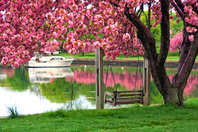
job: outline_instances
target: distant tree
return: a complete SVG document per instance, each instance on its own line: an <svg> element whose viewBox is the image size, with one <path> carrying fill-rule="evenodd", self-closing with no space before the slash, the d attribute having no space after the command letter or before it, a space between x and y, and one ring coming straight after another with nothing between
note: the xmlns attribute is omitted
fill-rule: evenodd
<svg viewBox="0 0 198 132"><path fill-rule="evenodd" d="M178 33L174 36L172 37L174 38L170 38L170 44L169 51L172 52L177 52L178 48L180 52L181 48L181 46L183 42L183 34L184 33L180 32Z"/></svg>
<svg viewBox="0 0 198 132"><path fill-rule="evenodd" d="M175 36L177 33L182 32L183 28L183 21L179 18L176 17L176 13L172 12L169 14L173 16L173 19L170 19L170 34L171 38ZM158 24L157 23L157 27L153 27L153 26L150 27L150 31L153 37L155 38L157 48L158 47L160 47L161 39L161 28L160 26L162 25ZM148 11L145 11L145 13L141 15L140 20L146 25L147 25L148 19ZM152 24L154 24L156 20L157 19L151 19L150 22ZM170 50L171 52L173 51L171 50ZM179 45L181 45L180 43Z"/></svg>

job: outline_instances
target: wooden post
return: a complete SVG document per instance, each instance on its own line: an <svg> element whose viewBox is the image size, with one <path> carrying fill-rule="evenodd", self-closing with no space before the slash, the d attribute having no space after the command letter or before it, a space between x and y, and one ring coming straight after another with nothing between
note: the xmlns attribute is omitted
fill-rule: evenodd
<svg viewBox="0 0 198 132"><path fill-rule="evenodd" d="M104 109L104 98L103 83L103 60L104 52L102 48L98 48L100 49L95 49L95 71L96 75L95 73L96 78L95 76L96 82L96 109Z"/></svg>
<svg viewBox="0 0 198 132"><path fill-rule="evenodd" d="M145 105L149 106L150 104L150 70L148 62L148 59L144 57L143 66L143 84L145 97L144 95L143 100L144 101L143 105Z"/></svg>
<svg viewBox="0 0 198 132"><path fill-rule="evenodd" d="M145 105L149 106L150 104L150 70L148 60L146 56L147 55L144 55L143 66L143 84L145 97L144 95L143 100L143 105ZM150 32L150 26L151 10L151 0L149 0L148 9L148 16L147 27Z"/></svg>

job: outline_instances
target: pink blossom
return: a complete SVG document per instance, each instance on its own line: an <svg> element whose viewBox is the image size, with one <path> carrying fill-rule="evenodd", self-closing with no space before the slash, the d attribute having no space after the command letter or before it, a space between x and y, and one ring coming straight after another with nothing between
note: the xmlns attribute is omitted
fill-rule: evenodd
<svg viewBox="0 0 198 132"><path fill-rule="evenodd" d="M173 19L173 15L170 15L169 18L172 19Z"/></svg>
<svg viewBox="0 0 198 132"><path fill-rule="evenodd" d="M72 55L76 53L76 51L73 47L71 50L70 48L68 52Z"/></svg>
<svg viewBox="0 0 198 132"><path fill-rule="evenodd" d="M74 5L71 6L71 10L73 11L77 11L78 10L78 6L74 4Z"/></svg>
<svg viewBox="0 0 198 132"><path fill-rule="evenodd" d="M193 27L188 26L187 29L186 27L187 32L192 33L197 31L198 30Z"/></svg>
<svg viewBox="0 0 198 132"><path fill-rule="evenodd" d="M46 14L47 19L51 19L54 18L53 14L50 12Z"/></svg>
<svg viewBox="0 0 198 132"><path fill-rule="evenodd" d="M177 19L176 22L179 23L180 21L180 19Z"/></svg>
<svg viewBox="0 0 198 132"><path fill-rule="evenodd" d="M179 47L180 49L183 41L183 34L181 32L177 34L172 38L170 40L169 51L172 52L176 52L178 49Z"/></svg>
<svg viewBox="0 0 198 132"><path fill-rule="evenodd" d="M194 41L194 35L188 35L188 39L191 41Z"/></svg>
<svg viewBox="0 0 198 132"><path fill-rule="evenodd" d="M100 48L100 43L97 41L93 43L93 44L96 49Z"/></svg>
<svg viewBox="0 0 198 132"><path fill-rule="evenodd" d="M123 35L123 39L128 41L129 39L130 41L130 35L127 33Z"/></svg>

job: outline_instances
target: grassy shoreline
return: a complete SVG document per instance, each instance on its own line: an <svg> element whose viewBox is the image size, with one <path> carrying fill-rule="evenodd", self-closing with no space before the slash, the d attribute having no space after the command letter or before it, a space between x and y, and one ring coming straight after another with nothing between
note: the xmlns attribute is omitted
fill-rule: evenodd
<svg viewBox="0 0 198 132"><path fill-rule="evenodd" d="M137 105L133 107L125 108L114 109L94 110L72 110L66 111L62 109L53 112L49 112L21 117L13 119L3 118L0 119L0 131L4 132L7 131L19 132L20 131L26 131L30 132L32 131L43 132L64 131L71 132L78 131L76 132L89 131L97 132L102 131L113 132L118 131L122 131L126 132L131 131L142 131L146 132L155 131L177 131L181 132L192 131L198 131L198 99L190 99L184 103L186 108L183 108L171 105L145 106L139 106Z"/></svg>
<svg viewBox="0 0 198 132"><path fill-rule="evenodd" d="M84 55L82 55L82 53L77 54L73 55L72 55L68 53L60 53L58 54L53 54L56 56L71 57L79 59L95 59L95 53L84 53ZM118 60L136 60L140 59L138 60L143 60L143 56L138 56L140 57L136 56L129 56L127 59L124 55L121 55L115 59ZM167 63L169 61L177 61L178 63L179 59L179 52L175 52L177 53L169 53L168 57L167 55L167 61L166 59ZM198 56L195 60L195 62L198 62ZM105 59L105 57L102 58Z"/></svg>

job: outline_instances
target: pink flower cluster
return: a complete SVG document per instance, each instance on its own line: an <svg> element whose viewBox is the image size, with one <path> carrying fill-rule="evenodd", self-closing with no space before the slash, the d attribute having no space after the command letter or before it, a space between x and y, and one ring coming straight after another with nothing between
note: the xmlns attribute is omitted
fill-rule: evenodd
<svg viewBox="0 0 198 132"><path fill-rule="evenodd" d="M183 41L183 34L181 33L176 34L173 38L170 39L169 51L172 52L177 52L178 49L182 47L181 46Z"/></svg>
<svg viewBox="0 0 198 132"><path fill-rule="evenodd" d="M154 19L155 17L156 20L153 25L153 27L157 27L157 24L161 23L162 14L161 11L161 3L154 3L152 7L152 14L151 18Z"/></svg>
<svg viewBox="0 0 198 132"><path fill-rule="evenodd" d="M189 3L187 7L187 4L184 6L184 12L188 14L187 18L186 16L184 20L186 21L184 22L187 22L190 26L189 25L186 29L187 33L188 31L189 33L188 39L191 41L194 41L194 37L193 33L198 31L196 30L198 29L194 28L198 26L198 14L193 10L193 6L190 6L190 4L195 5L198 7L198 2L195 0L186 0L186 4L187 3Z"/></svg>
<svg viewBox="0 0 198 132"><path fill-rule="evenodd" d="M45 51L53 53L53 52L61 46L61 42L54 39L54 40L47 41L46 44L43 45L45 49Z"/></svg>

